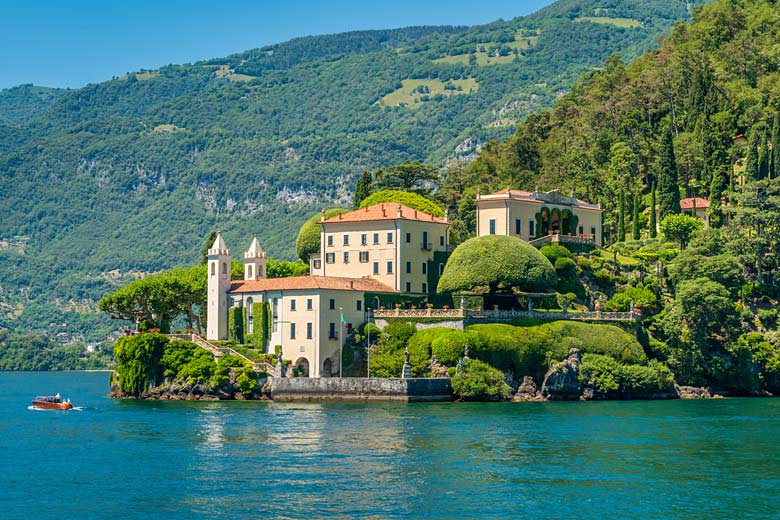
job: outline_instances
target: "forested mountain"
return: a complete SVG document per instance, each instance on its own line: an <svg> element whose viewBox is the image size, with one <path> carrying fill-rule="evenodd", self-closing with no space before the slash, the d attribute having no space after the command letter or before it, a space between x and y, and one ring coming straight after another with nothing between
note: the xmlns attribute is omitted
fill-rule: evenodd
<svg viewBox="0 0 780 520"><path fill-rule="evenodd" d="M425 27L302 38L218 59L133 73L102 83L67 91L44 91L31 86L0 92L0 325L23 329L45 329L54 321L101 336L93 310L95 300L120 281L141 273L196 262L204 236L220 226L237 255L254 232L274 257L292 257L295 233L304 219L324 206L348 203L357 177L364 171L415 159L443 166L455 159L471 158L487 140L507 138L527 114L543 109L565 94L580 73L602 65L614 51L630 60L655 45L677 20L689 16L690 4L680 0L652 1L562 0L530 16L471 28Z"/></svg>

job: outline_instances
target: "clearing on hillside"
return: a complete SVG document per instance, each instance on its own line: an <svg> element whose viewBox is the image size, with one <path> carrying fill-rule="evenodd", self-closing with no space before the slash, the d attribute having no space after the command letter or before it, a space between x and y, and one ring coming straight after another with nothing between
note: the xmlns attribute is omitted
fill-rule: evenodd
<svg viewBox="0 0 780 520"><path fill-rule="evenodd" d="M520 51L536 46L538 42L539 36L538 32L532 35L528 35L523 31L518 31L513 42L498 44L494 42L481 42L476 44L473 53L466 53L448 56L432 60L435 63L462 64L469 64L471 54L475 55L477 65L483 66L512 63L516 56L520 57Z"/></svg>
<svg viewBox="0 0 780 520"><path fill-rule="evenodd" d="M375 104L382 106L397 106L418 107L440 95L445 96L475 92L479 86L478 82L473 77L459 80L450 80L443 82L437 79L408 79L402 80L402 86L396 90L386 95Z"/></svg>
<svg viewBox="0 0 780 520"><path fill-rule="evenodd" d="M581 17L573 19L576 22L589 22L608 25L612 25L621 28L634 28L643 26L639 20L627 18L603 17Z"/></svg>

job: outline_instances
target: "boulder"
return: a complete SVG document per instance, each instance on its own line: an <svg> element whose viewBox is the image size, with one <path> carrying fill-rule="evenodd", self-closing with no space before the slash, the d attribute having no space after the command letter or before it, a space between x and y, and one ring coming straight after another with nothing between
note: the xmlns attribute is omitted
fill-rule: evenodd
<svg viewBox="0 0 780 520"><path fill-rule="evenodd" d="M702 387L684 386L676 385L675 389L679 398L684 399L707 399L712 398L710 391L706 388Z"/></svg>
<svg viewBox="0 0 780 520"><path fill-rule="evenodd" d="M542 401L546 399L539 393L535 382L531 376L525 376L513 398L513 401L525 402L530 401Z"/></svg>
<svg viewBox="0 0 780 520"><path fill-rule="evenodd" d="M579 349L571 348L567 359L555 364L546 374L542 386L542 396L552 400L575 400L579 399L582 393L582 387L578 378L582 355Z"/></svg>

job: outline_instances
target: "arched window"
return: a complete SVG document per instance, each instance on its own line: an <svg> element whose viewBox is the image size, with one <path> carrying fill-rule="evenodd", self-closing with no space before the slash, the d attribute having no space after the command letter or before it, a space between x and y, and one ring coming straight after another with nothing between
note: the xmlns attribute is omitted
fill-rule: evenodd
<svg viewBox="0 0 780 520"><path fill-rule="evenodd" d="M250 263L250 265L247 265L247 276L250 280L253 276L253 267Z"/></svg>
<svg viewBox="0 0 780 520"><path fill-rule="evenodd" d="M252 335L253 331L253 297L248 297L246 301L247 326L247 333Z"/></svg>
<svg viewBox="0 0 780 520"><path fill-rule="evenodd" d="M214 276L216 273L216 264L212 262L211 265L211 276Z"/></svg>
<svg viewBox="0 0 780 520"><path fill-rule="evenodd" d="M223 275L227 274L227 265L224 261L222 264L222 273Z"/></svg>

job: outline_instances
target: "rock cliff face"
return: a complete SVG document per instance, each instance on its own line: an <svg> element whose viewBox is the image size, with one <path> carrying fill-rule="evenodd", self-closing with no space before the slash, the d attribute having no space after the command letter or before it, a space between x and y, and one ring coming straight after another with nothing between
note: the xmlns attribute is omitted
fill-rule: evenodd
<svg viewBox="0 0 780 520"><path fill-rule="evenodd" d="M579 400L582 393L582 387L578 379L579 371L579 367L581 363L582 355L579 349L573 348L569 352L567 359L554 365L545 376L541 392L543 397L553 400Z"/></svg>
<svg viewBox="0 0 780 520"><path fill-rule="evenodd" d="M531 376L525 376L512 400L515 401L544 401L545 399L538 390L536 384Z"/></svg>
<svg viewBox="0 0 780 520"><path fill-rule="evenodd" d="M150 388L138 396L129 395L124 393L116 386L112 386L110 396L116 398L135 398L151 400L177 400L198 401L235 400L256 400L268 398L264 390L266 379L260 379L258 386L258 390L246 396L235 383L226 383L218 387L213 387L207 384L192 384L185 380L167 381L159 385Z"/></svg>

